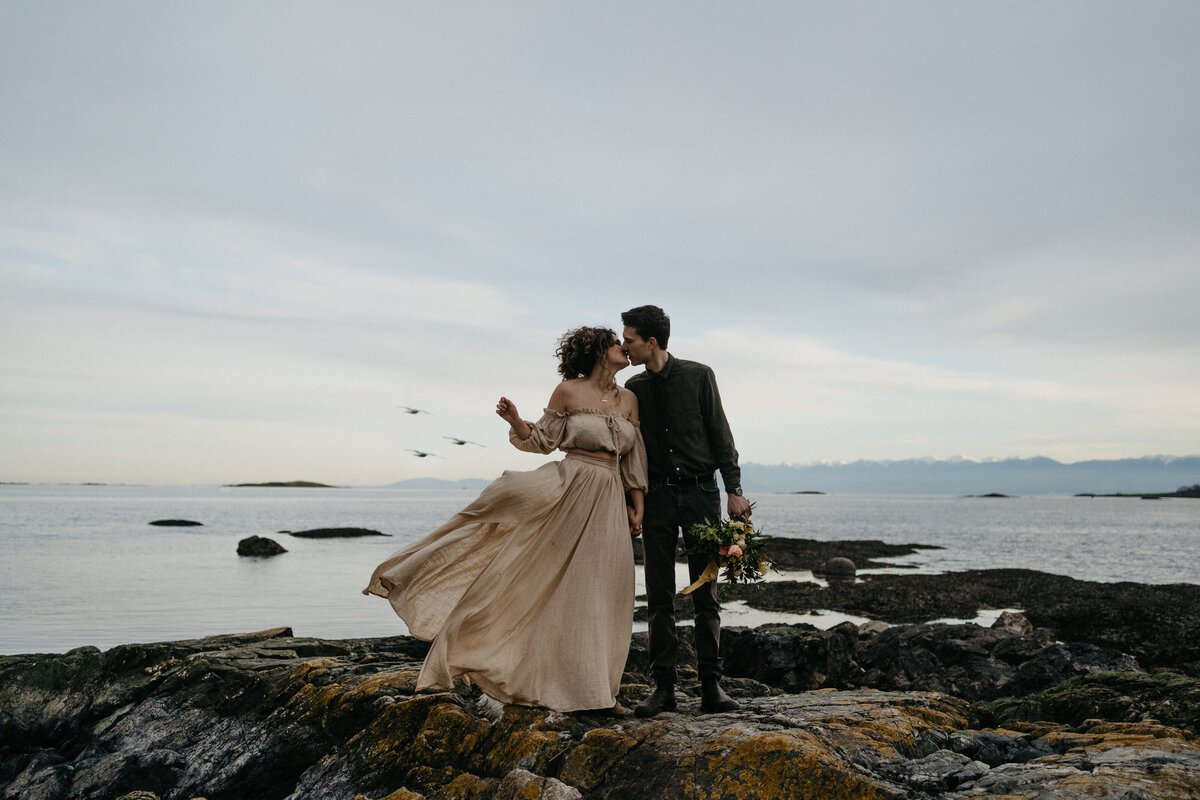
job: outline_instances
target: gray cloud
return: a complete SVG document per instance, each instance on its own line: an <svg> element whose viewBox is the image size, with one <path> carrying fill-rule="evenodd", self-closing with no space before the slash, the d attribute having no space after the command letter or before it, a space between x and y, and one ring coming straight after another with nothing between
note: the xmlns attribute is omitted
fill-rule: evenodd
<svg viewBox="0 0 1200 800"><path fill-rule="evenodd" d="M57 453L47 408L99 426L86 412L201 416L199 404L143 384L136 354L148 348L165 371L235 417L239 402L268 409L274 393L323 372L380 395L426 378L426 391L481 403L471 439L486 435L493 393L518 390L533 408L550 389L553 337L579 322L617 324L618 311L649 300L669 308L685 342L720 352L725 373L770 383L793 399L786 412L756 405L793 431L783 437L753 430L739 445L746 459L1040 454L1061 457L1200 451L1200 437L1185 408L1200 384L1189 348L1200 328L1190 284L1199 258L1200 60L1194 41L1200 10L1192 3L767 3L454 6L381 3L3 4L0 13L0 262L4 389L10 436ZM748 356L764 333L840 355L827 367L780 378ZM309 427L362 435L335 403L319 402ZM1135 374L1160 419L1139 422L1119 381ZM383 455L361 472L389 481L396 466ZM724 331L744 360L726 356L709 332ZM0 472L21 478L23 453L0 460ZM254 442L255 410L237 425L241 441ZM806 410L805 380L820 380L820 397ZM93 391L104 380L142 392ZM253 380L242 380L236 366L247 352ZM940 408L942 424L928 423L920 408ZM1055 386L1039 400L1025 388Z"/></svg>

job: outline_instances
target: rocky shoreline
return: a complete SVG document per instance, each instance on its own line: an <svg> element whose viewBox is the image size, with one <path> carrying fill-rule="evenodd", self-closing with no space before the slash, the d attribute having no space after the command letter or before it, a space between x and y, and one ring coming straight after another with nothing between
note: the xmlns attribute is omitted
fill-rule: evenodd
<svg viewBox="0 0 1200 800"><path fill-rule="evenodd" d="M738 589L739 596L760 607L840 609L878 621L824 631L805 625L770 625L725 631L726 689L744 704L735 714L700 715L695 672L683 669L680 711L648 720L501 706L465 686L454 692L415 693L415 679L427 645L407 637L334 641L293 637L289 629L177 642L0 657L0 796L6 800L100 799L367 798L371 800L555 798L1007 798L1188 798L1200 795L1200 674L1196 650L1200 587L1096 584L1024 570L993 570L941 575L871 575L822 587L804 581ZM644 633L634 635L622 687L621 702L634 704L650 691ZM927 624L916 620L1018 606L1024 614L1003 614L994 626ZM800 570L800 545L783 558ZM868 562L870 545L854 554Z"/></svg>

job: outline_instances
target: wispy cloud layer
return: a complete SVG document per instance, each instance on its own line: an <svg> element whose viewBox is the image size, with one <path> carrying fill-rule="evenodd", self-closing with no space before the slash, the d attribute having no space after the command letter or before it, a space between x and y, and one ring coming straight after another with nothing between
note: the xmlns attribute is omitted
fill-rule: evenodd
<svg viewBox="0 0 1200 800"><path fill-rule="evenodd" d="M619 311L650 301L664 306L676 322L672 350L716 367L744 460L766 462L938 456L1083 458L1199 453L1196 266L1200 261L1200 162L1199 8L1189 3L838 4L654 4L616 9L581 3L456 7L364 2L335 10L319 3L116 4L0 5L0 377L0 480L210 481L293 478L376 484L418 475L487 476L529 461L509 449L491 406L503 392L534 417L554 385L554 339L575 324L619 324ZM411 460L404 448L437 450L449 434L489 444ZM398 405L430 408L435 415L403 415Z"/></svg>

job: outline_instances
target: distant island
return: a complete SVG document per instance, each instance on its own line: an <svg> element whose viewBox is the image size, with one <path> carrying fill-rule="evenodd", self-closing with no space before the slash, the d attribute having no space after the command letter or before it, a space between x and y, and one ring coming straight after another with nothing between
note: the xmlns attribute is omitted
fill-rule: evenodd
<svg viewBox="0 0 1200 800"><path fill-rule="evenodd" d="M965 458L838 462L766 465L749 462L742 464L741 482L749 496L765 493L795 493L796 487L816 488L829 493L976 495L994 492L1017 496L1089 493L1136 493L1138 497L1148 493L1161 493L1164 487L1189 486L1200 480L1200 457L1149 456L1135 459L1094 460L1065 464L1043 457L994 460L974 460Z"/></svg>
<svg viewBox="0 0 1200 800"><path fill-rule="evenodd" d="M252 487L262 487L307 488L338 488L330 485L317 482L305 481L290 481L288 482L243 483L237 484L227 484L224 486L233 488Z"/></svg>
<svg viewBox="0 0 1200 800"><path fill-rule="evenodd" d="M1082 493L1074 495L1078 497L1129 497L1145 499L1184 498L1200 498L1200 483L1189 486L1183 486L1173 492L1151 493L1110 493L1106 494Z"/></svg>
<svg viewBox="0 0 1200 800"><path fill-rule="evenodd" d="M1048 495L1197 497L1186 492L1200 477L1200 456L1149 456L1141 458L1086 461L1066 464L1042 457L978 461L964 458L881 461L768 465L749 462L742 464L742 483L750 497L768 493L803 495L868 493L877 494L984 495L991 493L1012 496ZM492 481L483 477L450 479L423 477L364 487L416 491L480 491ZM251 487L301 487L326 488L326 484L303 481L236 484ZM1178 492L1160 491L1167 486L1185 487ZM803 491L796 491L797 486L808 487Z"/></svg>

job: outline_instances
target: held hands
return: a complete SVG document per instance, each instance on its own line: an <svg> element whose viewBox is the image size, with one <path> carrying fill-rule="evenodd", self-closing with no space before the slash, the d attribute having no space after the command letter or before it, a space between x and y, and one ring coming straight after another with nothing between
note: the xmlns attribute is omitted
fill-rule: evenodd
<svg viewBox="0 0 1200 800"><path fill-rule="evenodd" d="M629 521L630 535L635 538L641 535L643 528L643 511L632 506L627 506L627 513Z"/></svg>
<svg viewBox="0 0 1200 800"><path fill-rule="evenodd" d="M751 504L744 496L736 495L729 495L727 505L728 515L730 519L740 517L744 519L748 519L752 512L752 508Z"/></svg>

